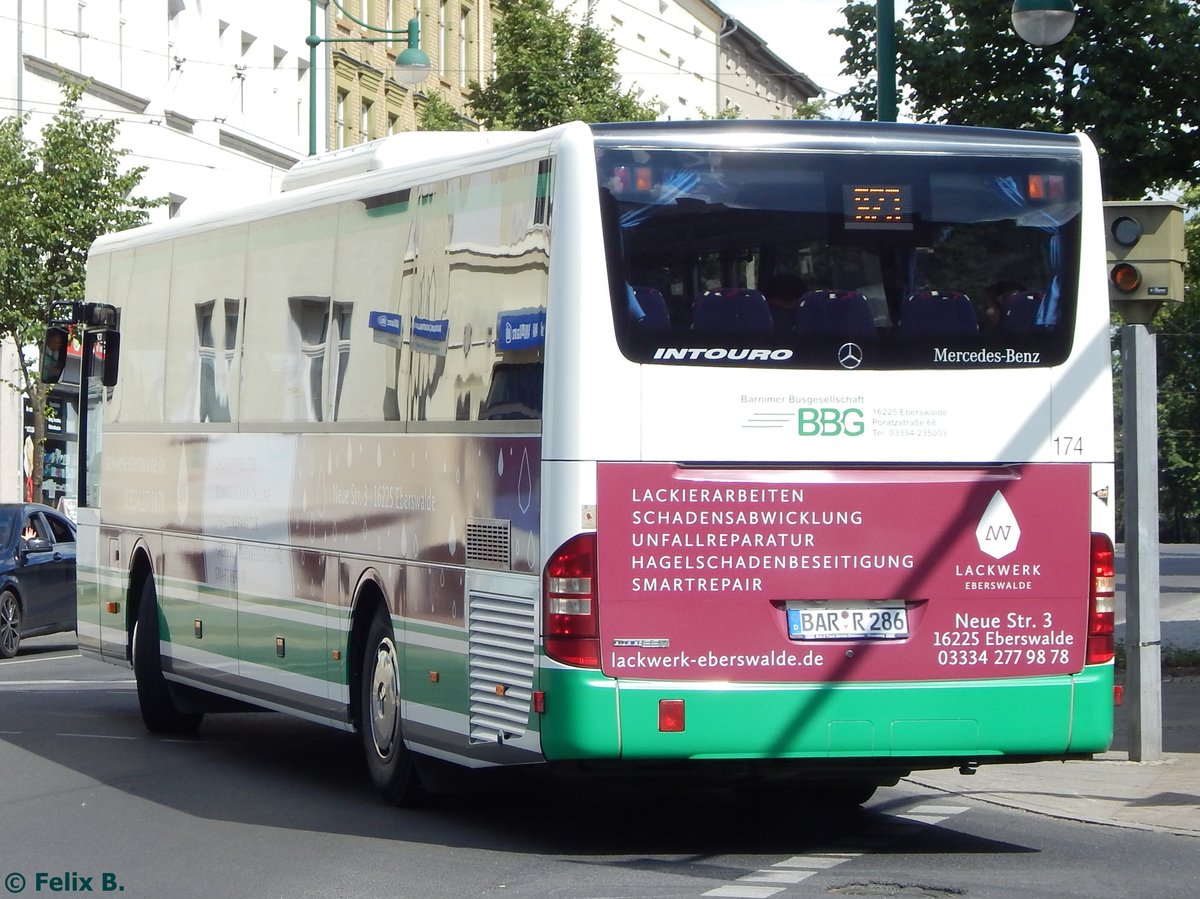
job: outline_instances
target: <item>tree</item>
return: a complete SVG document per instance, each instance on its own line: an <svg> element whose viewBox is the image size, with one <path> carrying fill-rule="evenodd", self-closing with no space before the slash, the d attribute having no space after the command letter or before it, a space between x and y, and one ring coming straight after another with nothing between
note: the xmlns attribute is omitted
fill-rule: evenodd
<svg viewBox="0 0 1200 899"><path fill-rule="evenodd" d="M467 103L474 116L489 129L534 130L574 120L590 122L651 120L656 117L650 105L640 103L630 92L619 90L616 68L616 51L612 41L592 24L589 16L577 26L566 11L555 8L552 0L497 0L492 7L499 12L495 33L496 75L486 86L472 80L467 93Z"/></svg>
<svg viewBox="0 0 1200 899"><path fill-rule="evenodd" d="M18 348L19 370L10 386L29 396L34 411L35 445L43 445L44 417L48 390L20 349L39 342L53 315L53 304L83 299L87 249L99 235L145 223L148 210L164 201L131 196L143 178L144 166L121 171L125 150L117 148L118 121L87 118L79 105L85 86L73 83L63 86L63 100L53 120L44 128L38 145L23 136L28 117L10 117L0 120L0 179L11 188L0 193L0 340L11 339ZM42 483L42 452L34 452L34 484Z"/></svg>
<svg viewBox="0 0 1200 899"><path fill-rule="evenodd" d="M826 120L830 118L829 111L830 101L822 97L805 100L798 104L794 109L791 118L795 120Z"/></svg>
<svg viewBox="0 0 1200 899"><path fill-rule="evenodd" d="M715 114L710 114L702 107L697 107L697 112L702 120L736 120L741 118L741 107L735 104L727 107L719 111Z"/></svg>
<svg viewBox="0 0 1200 899"><path fill-rule="evenodd" d="M417 115L417 130L424 131L460 131L475 130L467 120L439 93L434 93L429 95L427 100L421 105Z"/></svg>
<svg viewBox="0 0 1200 899"><path fill-rule="evenodd" d="M1127 200L1174 184L1200 180L1195 131L1200 124L1200 81L1182 74L1195 71L1200 61L1200 7L1189 0L1092 0L1078 5L1075 28L1059 46L1038 49L1024 43L1011 28L1011 4L987 0L909 0L907 21L897 24L897 79L904 103L916 119L935 122L1088 133L1101 152L1106 197ZM849 41L842 74L858 76L862 81L839 100L870 120L875 116L875 3L849 2L843 9L848 26L832 31Z"/></svg>

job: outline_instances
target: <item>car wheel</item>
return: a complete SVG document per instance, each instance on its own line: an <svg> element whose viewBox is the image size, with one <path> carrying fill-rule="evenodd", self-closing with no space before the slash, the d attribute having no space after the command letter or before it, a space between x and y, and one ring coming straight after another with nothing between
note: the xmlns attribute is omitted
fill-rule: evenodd
<svg viewBox="0 0 1200 899"><path fill-rule="evenodd" d="M10 590L4 590L0 595L0 658L7 659L15 656L19 647L21 637L20 628L22 620L22 612L20 603L15 593Z"/></svg>
<svg viewBox="0 0 1200 899"><path fill-rule="evenodd" d="M392 627L385 608L376 612L369 630L361 664L360 729L367 766L373 781L385 800L396 805L415 805L425 796L411 753L404 744L401 719L400 665Z"/></svg>
<svg viewBox="0 0 1200 899"><path fill-rule="evenodd" d="M137 619L134 626L133 639L133 663L140 709L144 723L150 731L158 733L192 733L199 727L203 717L202 713L181 711L175 703L170 686L162 673L157 600L152 576L147 576L143 584Z"/></svg>

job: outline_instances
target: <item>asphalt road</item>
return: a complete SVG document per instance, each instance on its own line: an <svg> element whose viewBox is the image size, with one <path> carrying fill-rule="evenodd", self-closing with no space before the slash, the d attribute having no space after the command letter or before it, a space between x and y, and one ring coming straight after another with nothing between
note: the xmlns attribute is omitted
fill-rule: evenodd
<svg viewBox="0 0 1200 899"><path fill-rule="evenodd" d="M368 782L354 737L271 713L208 717L196 738L166 740L143 729L129 671L79 658L69 641L41 638L0 668L0 872L11 895L105 892L138 897L510 897L762 897L903 895L952 897L1193 895L1200 871L1195 839L1074 823L972 802L907 783L882 791L863 809L839 814L780 801L742 803L725 790L682 792L649 784L620 789L540 788L533 780L479 784L479 795L444 798L426 809L396 809L381 805Z"/></svg>
<svg viewBox="0 0 1200 899"><path fill-rule="evenodd" d="M1200 650L1200 544L1168 544L1160 546L1160 594L1159 611L1162 642L1165 650L1172 647ZM1117 640L1123 639L1126 610L1126 563L1123 546L1117 546L1117 600L1116 604Z"/></svg>

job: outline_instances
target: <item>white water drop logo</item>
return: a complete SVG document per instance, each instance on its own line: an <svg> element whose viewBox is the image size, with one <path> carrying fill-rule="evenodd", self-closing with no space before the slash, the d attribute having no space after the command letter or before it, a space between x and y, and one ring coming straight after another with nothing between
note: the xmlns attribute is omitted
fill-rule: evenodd
<svg viewBox="0 0 1200 899"><path fill-rule="evenodd" d="M1021 534L1020 527L1011 508L1001 493L997 491L989 503L976 529L975 533L980 550L984 553L996 559L1004 558L1016 550Z"/></svg>

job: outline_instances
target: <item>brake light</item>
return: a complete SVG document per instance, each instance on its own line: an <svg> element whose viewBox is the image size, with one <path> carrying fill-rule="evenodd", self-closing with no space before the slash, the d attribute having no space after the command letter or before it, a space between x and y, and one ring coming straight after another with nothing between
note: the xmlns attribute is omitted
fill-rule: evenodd
<svg viewBox="0 0 1200 899"><path fill-rule="evenodd" d="M598 609L596 591L596 541L594 533L576 535L553 553L545 568L543 590L544 618L543 634L545 651L548 657L565 664L588 668L599 668Z"/></svg>
<svg viewBox="0 0 1200 899"><path fill-rule="evenodd" d="M1092 533L1091 538L1091 569L1086 664L1106 663L1114 659L1115 581L1115 557L1113 544L1105 534Z"/></svg>

